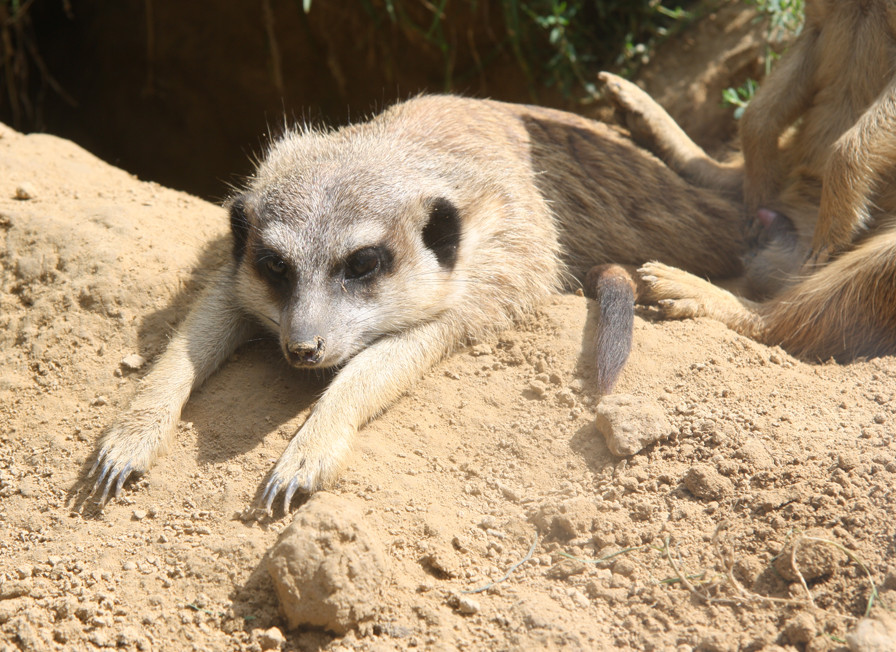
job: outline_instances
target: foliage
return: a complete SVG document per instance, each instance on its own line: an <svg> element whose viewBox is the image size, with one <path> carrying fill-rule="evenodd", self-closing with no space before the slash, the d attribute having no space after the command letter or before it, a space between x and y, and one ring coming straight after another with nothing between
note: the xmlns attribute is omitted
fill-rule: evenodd
<svg viewBox="0 0 896 652"><path fill-rule="evenodd" d="M780 56L773 46L798 35L802 29L805 0L746 0L756 6L759 12L759 19L766 19L765 48L765 75L769 73L774 63ZM728 88L723 91L722 98L723 105L735 107L734 118L739 119L760 86L755 80L749 79L738 88Z"/></svg>
<svg viewBox="0 0 896 652"><path fill-rule="evenodd" d="M442 55L444 62L444 86L446 91L480 73L482 61L476 62L480 69L454 71L457 49L470 46L462 39L450 38L453 17L460 14L487 14L500 20L501 25L494 30L496 42L488 45L492 50L482 60L487 63L500 53L511 53L535 97L542 86L557 89L568 98L592 95L595 91L594 79L597 71L612 67L628 77L648 60L656 44L688 23L705 8L719 4L720 0L502 0L496 3L478 0L359 0L374 25L383 26L390 24L422 38ZM307 0L295 0L303 11L312 11L320 4Z"/></svg>

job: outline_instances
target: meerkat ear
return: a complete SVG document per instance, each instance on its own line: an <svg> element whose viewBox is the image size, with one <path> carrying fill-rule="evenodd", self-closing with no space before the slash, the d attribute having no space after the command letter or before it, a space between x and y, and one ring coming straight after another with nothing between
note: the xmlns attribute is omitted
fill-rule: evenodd
<svg viewBox="0 0 896 652"><path fill-rule="evenodd" d="M245 209L244 201L242 197L236 197L230 204L230 224L233 240L233 255L236 263L240 263L244 255L249 231L250 225Z"/></svg>
<svg viewBox="0 0 896 652"><path fill-rule="evenodd" d="M440 266L448 270L453 269L456 264L459 244L461 236L461 222L459 212L455 205L445 198L437 198L430 203L428 220L422 231L423 244L434 253Z"/></svg>

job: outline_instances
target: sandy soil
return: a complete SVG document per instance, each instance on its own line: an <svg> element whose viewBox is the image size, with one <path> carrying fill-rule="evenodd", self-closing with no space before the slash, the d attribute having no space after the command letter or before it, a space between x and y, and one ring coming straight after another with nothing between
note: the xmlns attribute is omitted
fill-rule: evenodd
<svg viewBox="0 0 896 652"><path fill-rule="evenodd" d="M349 466L331 496L357 517L383 565L382 580L361 599L342 636L312 627L290 629L280 612L268 571L268 552L294 516L254 517L248 510L264 477L326 383L288 368L271 342L250 342L187 405L173 451L101 512L86 498L83 483L98 435L133 396L146 367L133 371L121 362L133 353L151 359L158 354L210 269L227 254L226 217L220 207L135 179L57 137L0 132L0 650L247 650L446 649L831 650L844 647L877 587L876 608L896 606L896 358L882 358L845 365L808 364L743 338L710 321L657 322L647 309L636 318L633 355L616 391L658 401L671 423L667 437L628 459L612 456L597 430L587 345L594 328L586 298L560 296L519 328L459 352L426 375L407 395L360 433ZM506 580L478 593L463 593L499 579L530 553Z"/></svg>

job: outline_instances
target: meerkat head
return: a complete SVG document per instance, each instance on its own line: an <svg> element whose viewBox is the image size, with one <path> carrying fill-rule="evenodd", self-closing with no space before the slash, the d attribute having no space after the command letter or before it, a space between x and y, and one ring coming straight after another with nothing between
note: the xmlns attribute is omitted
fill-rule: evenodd
<svg viewBox="0 0 896 652"><path fill-rule="evenodd" d="M393 334L435 317L451 303L452 279L462 235L461 209L450 196L452 189L410 167L396 174L394 169L384 172L390 162L375 151L353 151L331 135L293 134L278 143L258 171L250 188L229 204L238 290L243 306L278 333L283 354L293 366L322 368L341 364L380 337Z"/></svg>

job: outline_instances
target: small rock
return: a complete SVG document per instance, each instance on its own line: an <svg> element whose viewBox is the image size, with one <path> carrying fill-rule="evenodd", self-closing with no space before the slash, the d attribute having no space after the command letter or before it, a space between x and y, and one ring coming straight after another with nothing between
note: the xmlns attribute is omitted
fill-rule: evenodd
<svg viewBox="0 0 896 652"><path fill-rule="evenodd" d="M108 398L102 395L97 397L92 401L91 405L96 406L105 406L108 402Z"/></svg>
<svg viewBox="0 0 896 652"><path fill-rule="evenodd" d="M271 628L262 632L258 633L256 639L262 650L269 650L280 649L286 641L284 634L276 627L271 627Z"/></svg>
<svg viewBox="0 0 896 652"><path fill-rule="evenodd" d="M460 613L470 615L477 613L480 609L480 604L474 599L464 595L458 595L454 594L449 599L449 604Z"/></svg>
<svg viewBox="0 0 896 652"><path fill-rule="evenodd" d="M30 565L23 565L16 568L16 572L19 579L25 579L30 578L33 574L33 567Z"/></svg>
<svg viewBox="0 0 896 652"><path fill-rule="evenodd" d="M267 569L272 579L282 612L291 628L305 625L324 628L341 636L375 617L387 583L388 570L387 559L375 530L367 524L362 509L349 500L327 492L317 492L297 512L293 521L282 533L268 555Z"/></svg>
<svg viewBox="0 0 896 652"><path fill-rule="evenodd" d="M623 577L632 578L638 569L633 561L624 557L618 557L613 563L611 569L614 574L622 575Z"/></svg>
<svg viewBox="0 0 896 652"><path fill-rule="evenodd" d="M551 579L567 579L572 576L584 573L587 568L586 563L575 559L566 558L561 560L552 566L545 572L545 576Z"/></svg>
<svg viewBox="0 0 896 652"><path fill-rule="evenodd" d="M765 446L761 441L754 439L749 439L735 453L736 457L750 464L757 469L773 468L775 464L774 459Z"/></svg>
<svg viewBox="0 0 896 652"><path fill-rule="evenodd" d="M12 581L0 582L0 600L7 600L30 595L33 587L32 581L29 578L21 581Z"/></svg>
<svg viewBox="0 0 896 652"><path fill-rule="evenodd" d="M727 478L721 475L714 467L703 464L699 464L692 467L687 471L683 480L686 487L695 497L705 500L719 500L732 493L734 489L733 483Z"/></svg>
<svg viewBox="0 0 896 652"><path fill-rule="evenodd" d="M830 533L822 529L810 529L802 536L797 537L784 547L773 563L778 573L787 580L793 582L799 579L792 563L793 549L797 546L796 557L796 565L803 577L808 582L833 575L837 570L840 564L846 560L846 556L842 551L831 545L822 541L806 539L812 537L830 539Z"/></svg>
<svg viewBox="0 0 896 652"><path fill-rule="evenodd" d="M136 371L142 368L146 363L146 359L138 354L131 354L126 356L121 360L120 365L127 370L132 371Z"/></svg>
<svg viewBox="0 0 896 652"><path fill-rule="evenodd" d="M487 344L479 343L472 346L470 350L470 355L477 357L485 356L494 354L492 348Z"/></svg>
<svg viewBox="0 0 896 652"><path fill-rule="evenodd" d="M420 562L423 567L438 578L443 579L451 579L459 577L461 572L461 567L460 560L455 552L446 546L439 544L433 544L427 552L421 557Z"/></svg>
<svg viewBox="0 0 896 652"><path fill-rule="evenodd" d="M533 395L539 399L543 399L547 396L548 388L545 382L538 380L531 381L529 386L529 390Z"/></svg>
<svg viewBox="0 0 896 652"><path fill-rule="evenodd" d="M133 571L137 569L137 566L135 562L128 560L130 561L125 561L122 565L123 570L128 571Z"/></svg>
<svg viewBox="0 0 896 652"><path fill-rule="evenodd" d="M668 435L673 430L663 409L657 402L644 398L621 394L613 394L602 398L597 407L596 427L604 437L608 447L613 454L619 456L629 456L637 453L650 444Z"/></svg>
<svg viewBox="0 0 896 652"><path fill-rule="evenodd" d="M793 644L806 644L814 638L817 630L817 624L815 618L809 612L800 612L792 618L785 624L782 632L785 640Z"/></svg>
<svg viewBox="0 0 896 652"><path fill-rule="evenodd" d="M846 635L846 639L850 652L891 652L896 649L896 618L882 609L877 608L871 616L861 619L853 630Z"/></svg>
<svg viewBox="0 0 896 652"><path fill-rule="evenodd" d="M837 463L838 467L844 471L848 472L859 466L860 462L858 454L849 451L839 453Z"/></svg>
<svg viewBox="0 0 896 652"><path fill-rule="evenodd" d="M142 509L135 509L132 513L133 519L139 521L143 520L147 515L147 511Z"/></svg>
<svg viewBox="0 0 896 652"><path fill-rule="evenodd" d="M16 186L14 198L18 200L29 200L35 198L36 193L33 185L24 181Z"/></svg>
<svg viewBox="0 0 896 652"><path fill-rule="evenodd" d="M555 396L559 404L570 407L574 407L576 404L576 398L572 392L569 388L565 388L558 391Z"/></svg>

